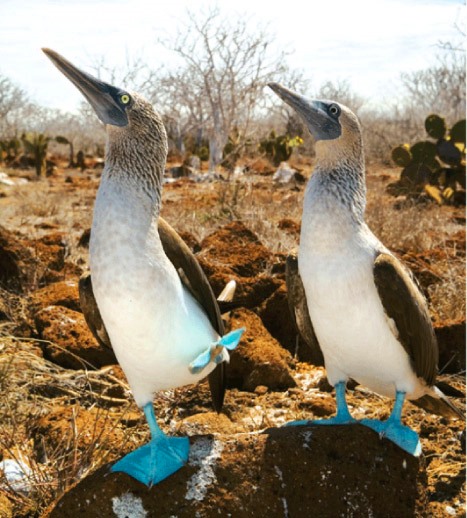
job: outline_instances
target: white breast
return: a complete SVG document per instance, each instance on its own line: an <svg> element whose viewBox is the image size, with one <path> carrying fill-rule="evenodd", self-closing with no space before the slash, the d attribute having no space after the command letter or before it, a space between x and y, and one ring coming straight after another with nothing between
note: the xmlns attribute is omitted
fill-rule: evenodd
<svg viewBox="0 0 467 518"><path fill-rule="evenodd" d="M383 247L364 225L358 229L344 217L337 225L331 225L329 216L317 211L314 215L304 214L298 260L300 273L303 282L312 323L323 353L328 377L332 384L351 378L381 394L393 397L396 390L405 391L409 397L419 397L426 389L412 370L408 355L396 338L381 303L373 278L373 264L376 247Z"/></svg>
<svg viewBox="0 0 467 518"><path fill-rule="evenodd" d="M101 184L96 201L90 247L90 263L94 295L118 360L127 377L137 404L141 406L152 400L154 392L193 383L206 376L215 366L209 366L197 375L190 374L188 365L218 337L203 310L182 285L177 273L163 251L159 238L156 224L141 199L121 190L120 186L108 182Z"/></svg>

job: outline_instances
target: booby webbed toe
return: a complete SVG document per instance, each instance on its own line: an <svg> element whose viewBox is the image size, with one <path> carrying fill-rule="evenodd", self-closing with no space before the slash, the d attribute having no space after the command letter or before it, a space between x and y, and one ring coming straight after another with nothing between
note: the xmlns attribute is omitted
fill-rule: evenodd
<svg viewBox="0 0 467 518"><path fill-rule="evenodd" d="M358 422L363 425L375 430L379 435L391 441L407 452L414 456L419 456L422 450L418 434L413 430L407 426L403 425L401 421L401 414L405 396L404 392L397 392L393 409L390 416L386 421L382 421L373 419L363 419Z"/></svg>
<svg viewBox="0 0 467 518"><path fill-rule="evenodd" d="M190 445L188 437L172 437L166 436L158 426L156 420L152 403L148 403L144 408L145 413L151 433L151 438L150 442L131 452L114 464L111 468L111 472L124 472L142 483L148 486L154 485L163 480L177 471L185 465L188 460Z"/></svg>

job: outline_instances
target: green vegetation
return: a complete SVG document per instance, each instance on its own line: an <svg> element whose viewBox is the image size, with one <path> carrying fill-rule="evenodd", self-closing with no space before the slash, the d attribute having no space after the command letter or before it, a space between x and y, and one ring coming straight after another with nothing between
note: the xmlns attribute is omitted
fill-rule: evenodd
<svg viewBox="0 0 467 518"><path fill-rule="evenodd" d="M51 138L42 133L30 133L22 135L21 139L25 153L33 159L37 177L41 177L45 171L46 165L46 157L48 144Z"/></svg>
<svg viewBox="0 0 467 518"><path fill-rule="evenodd" d="M275 166L278 166L282 161L287 161L290 157L294 148L300 146L303 142L302 138L298 136L292 137L286 134L276 136L274 129L270 133L268 138L261 141L258 148L272 161Z"/></svg>
<svg viewBox="0 0 467 518"><path fill-rule="evenodd" d="M415 198L426 195L440 204L448 203L465 204L466 172L465 173L466 120L460 120L448 131L445 119L438 115L432 114L425 119L425 128L427 133L433 140L420 141L410 146L406 143L396 147L392 150L392 159L398 166L403 167L400 178L397 182L388 185L388 192L396 196L403 194Z"/></svg>

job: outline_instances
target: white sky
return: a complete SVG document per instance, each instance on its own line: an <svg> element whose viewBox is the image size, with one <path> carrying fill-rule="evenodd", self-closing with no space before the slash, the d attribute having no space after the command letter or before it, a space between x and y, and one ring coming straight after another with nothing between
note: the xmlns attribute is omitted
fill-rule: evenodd
<svg viewBox="0 0 467 518"><path fill-rule="evenodd" d="M465 7L461 0L292 0L220 0L216 3L224 14L246 13L253 23L266 24L275 35L277 47L294 51L289 60L290 66L302 69L316 87L327 80L348 79L355 91L374 103L388 101L394 98L401 72L424 68L434 63L437 42L459 40L454 24L464 25ZM73 111L77 106L82 96L52 65L39 49L44 46L53 48L79 67L87 69L102 55L109 66L122 65L127 57L141 55L153 66L170 63L174 56L156 44L157 37L170 35L185 17L186 7L213 5L209 1L169 0L0 0L0 71L23 88L41 105ZM132 85L121 85L131 89Z"/></svg>

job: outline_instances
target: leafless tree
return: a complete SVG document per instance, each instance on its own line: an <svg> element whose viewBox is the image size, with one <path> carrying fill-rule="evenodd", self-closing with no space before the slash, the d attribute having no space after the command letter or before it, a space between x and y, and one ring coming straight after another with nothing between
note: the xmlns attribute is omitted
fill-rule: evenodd
<svg viewBox="0 0 467 518"><path fill-rule="evenodd" d="M125 59L125 64L118 66L108 66L103 55L94 60L92 67L97 77L110 84L136 91L144 95L148 95L152 90L158 74L157 70L149 66L147 62L142 56L138 54L131 56L127 53Z"/></svg>
<svg viewBox="0 0 467 518"><path fill-rule="evenodd" d="M271 57L270 48L273 42L273 35L258 27L252 28L246 18L229 18L222 16L216 7L201 15L193 12L187 12L188 19L173 39L162 41L163 45L176 53L183 63L182 67L167 77L168 81L178 93L177 102L180 114L205 132L209 142L209 166L212 171L222 160L224 147L231 131L235 128L238 132L238 138L244 141L250 137L253 116L259 108L264 86L270 81L279 79L284 70L284 53Z"/></svg>
<svg viewBox="0 0 467 518"><path fill-rule="evenodd" d="M437 57L438 63L426 69L402 74L401 79L408 103L415 117L416 113L425 118L429 113L437 113L447 118L451 123L465 117L466 105L466 58L465 49L449 43L443 43L439 45L441 50Z"/></svg>
<svg viewBox="0 0 467 518"><path fill-rule="evenodd" d="M317 92L316 97L324 99L334 100L348 107L358 115L359 111L365 103L365 99L353 91L350 83L346 80L339 80L336 82L328 81L321 85Z"/></svg>
<svg viewBox="0 0 467 518"><path fill-rule="evenodd" d="M30 110L32 106L25 92L7 77L0 73L0 138L5 137L12 137L20 131L25 117Z"/></svg>
<svg viewBox="0 0 467 518"><path fill-rule="evenodd" d="M164 69L153 85L148 97L162 114L169 138L176 149L181 153L185 153L185 139L189 133L195 133L196 147L201 145L204 130L208 123L208 110L205 100L199 94L201 87L193 88L193 79L189 68L181 68L173 71Z"/></svg>

